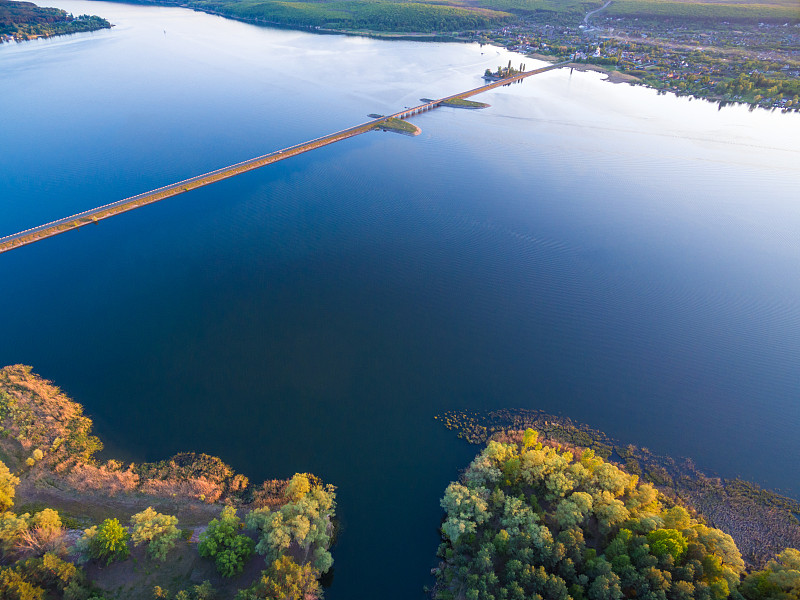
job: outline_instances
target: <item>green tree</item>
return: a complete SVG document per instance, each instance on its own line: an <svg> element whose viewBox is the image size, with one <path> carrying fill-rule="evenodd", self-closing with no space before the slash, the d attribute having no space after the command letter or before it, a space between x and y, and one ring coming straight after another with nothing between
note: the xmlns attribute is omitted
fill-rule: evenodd
<svg viewBox="0 0 800 600"><path fill-rule="evenodd" d="M177 517L156 512L152 507L148 507L145 511L135 514L131 518L132 534L131 538L136 546L144 543L148 543L147 551L150 556L161 561L165 561L168 552L174 547L177 540L180 536L180 532L177 526L178 521Z"/></svg>
<svg viewBox="0 0 800 600"><path fill-rule="evenodd" d="M332 558L327 551L330 544L332 529L332 519L335 507L335 492L333 486L324 486L315 477L304 474L294 475L287 489L287 497L294 498L273 512L265 508L253 510L246 518L247 528L259 530L260 535L256 550L259 554L265 555L268 565L278 559L294 542L303 552L300 563L305 564L311 557L320 572L326 572L332 564Z"/></svg>
<svg viewBox="0 0 800 600"><path fill-rule="evenodd" d="M105 561L107 565L113 562L126 559L130 553L127 543L130 537L128 532L119 522L117 518L105 520L99 527L95 527L85 530L84 537L87 542L89 557L99 561Z"/></svg>
<svg viewBox="0 0 800 600"><path fill-rule="evenodd" d="M776 558L768 562L765 569L749 574L744 580L740 589L741 594L748 600L800 600L800 550L788 548L776 556Z"/></svg>
<svg viewBox="0 0 800 600"><path fill-rule="evenodd" d="M227 506L222 511L219 519L213 519L206 530L200 536L198 549L201 556L214 559L218 571L225 577L231 577L238 573L242 572L244 565L250 558L253 552L254 542L246 536L238 534L241 522L233 507Z"/></svg>
<svg viewBox="0 0 800 600"><path fill-rule="evenodd" d="M648 533L647 537L652 554L658 557L668 554L672 556L675 564L680 563L688 548L688 541L681 532L673 529L658 529Z"/></svg>
<svg viewBox="0 0 800 600"><path fill-rule="evenodd" d="M538 441L538 432L529 428L525 430L523 437L523 447L526 449L534 448Z"/></svg>

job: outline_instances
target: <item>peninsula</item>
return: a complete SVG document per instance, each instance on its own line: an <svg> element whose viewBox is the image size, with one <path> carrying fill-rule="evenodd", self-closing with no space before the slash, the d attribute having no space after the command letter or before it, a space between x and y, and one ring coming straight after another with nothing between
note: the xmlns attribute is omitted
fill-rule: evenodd
<svg viewBox="0 0 800 600"><path fill-rule="evenodd" d="M24 365L0 368L0 586L1 598L46 598L144 600L163 598L253 600L284 597L291 590L301 589L303 598L310 600L320 595L319 578L333 566L330 548L335 528L335 488L309 473L300 473L287 480L271 480L255 486L218 458L189 451L160 462L124 464L117 460L99 460L96 456L104 444L92 434L92 422L79 405ZM302 520L306 527L293 526Z"/></svg>
<svg viewBox="0 0 800 600"><path fill-rule="evenodd" d="M74 16L61 9L41 7L32 3L13 0L0 0L0 43L7 41L22 41L96 30L113 27L108 21L98 16L86 15Z"/></svg>
<svg viewBox="0 0 800 600"><path fill-rule="evenodd" d="M539 432L529 428L524 431L510 430L495 434L459 479L448 486L440 503L445 512L434 593L434 600L542 599L553 600L621 600L625 598L684 600L769 600L796 598L800 585L800 549L783 547L763 568L748 570L732 536L705 523L702 516L691 512L678 500L665 496L654 485L598 456L593 450L539 438Z"/></svg>
<svg viewBox="0 0 800 600"><path fill-rule="evenodd" d="M538 440L553 446L578 447L591 450L595 455L618 466L644 483L652 485L672 503L677 503L703 515L707 522L732 536L742 554L745 564L759 569L786 546L800 547L800 501L762 488L753 483L739 479L723 479L707 475L696 468L692 460L659 455L646 448L613 438L599 430L564 417L529 409L515 409L480 412L464 412L452 411L437 415L435 419L457 433L458 437L475 444L484 444L508 432L531 428L539 432Z"/></svg>

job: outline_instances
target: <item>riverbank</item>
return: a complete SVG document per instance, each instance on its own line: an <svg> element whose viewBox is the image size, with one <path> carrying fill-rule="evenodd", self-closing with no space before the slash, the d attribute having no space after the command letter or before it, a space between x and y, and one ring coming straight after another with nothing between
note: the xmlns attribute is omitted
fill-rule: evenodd
<svg viewBox="0 0 800 600"><path fill-rule="evenodd" d="M14 0L0 0L0 43L11 41L21 42L31 40L111 28L112 24L102 17L91 15L82 15L75 17L63 10L55 8L41 7L29 2L22 2Z"/></svg>
<svg viewBox="0 0 800 600"><path fill-rule="evenodd" d="M770 110L795 111L800 107L800 33L791 20L781 23L732 22L685 18L678 21L658 18L611 17L604 13L594 17L591 28L577 22L553 24L533 19L522 19L512 25L481 34L480 40L545 61L570 60L589 69L607 73L609 81L644 85L664 93L671 92L678 96L688 96L722 104L745 104Z"/></svg>
<svg viewBox="0 0 800 600"><path fill-rule="evenodd" d="M291 480L269 480L255 486L219 458L194 452L182 453L160 462L124 464L116 459L100 460L97 456L104 444L92 434L92 420L83 414L83 408L26 366L14 365L0 369L0 460L13 474L13 512L23 521L47 509L56 510L61 524L53 534L58 537L58 555L81 563L80 550L72 547L85 528L115 519L123 524L149 508L178 519L182 535L170 552L170 560L163 563L145 555L144 549L133 549L133 558L101 566L90 563L85 570L91 582L112 598L150 600L155 585L174 592L208 581L224 597L233 597L238 591L256 584L275 558L286 556L304 566L308 549L290 536L285 546L268 555L266 565L258 559L250 560L232 577L219 573L214 563L198 555L199 535L210 527L225 506L244 516L277 514L287 506L295 514L299 509L292 504L306 494L328 498L328 506L322 510L320 527L329 530L314 547L327 556L321 567L315 561L315 582L330 566L329 546L333 529L333 487L308 474L296 475ZM12 533L0 526L0 551L5 564L30 557L36 553L10 537ZM254 525L246 536L255 546L264 529ZM0 486L8 494L7 483Z"/></svg>
<svg viewBox="0 0 800 600"><path fill-rule="evenodd" d="M635 76L612 69L598 65L582 63L570 63L569 67L580 72L597 72L606 75L605 81L616 84L625 83L633 85L639 85L643 84L642 80Z"/></svg>
<svg viewBox="0 0 800 600"><path fill-rule="evenodd" d="M646 448L615 439L585 424L575 422L567 418L535 410L511 409L477 413L452 411L438 415L434 418L472 444L483 444L506 431L530 428L539 431L543 440L591 449L599 456L616 464L654 486L665 495L687 505L705 517L709 523L733 537L745 560L751 567L760 568L773 556L788 546L800 547L800 501L760 487L752 482L708 476L697 468L691 459L658 455Z"/></svg>

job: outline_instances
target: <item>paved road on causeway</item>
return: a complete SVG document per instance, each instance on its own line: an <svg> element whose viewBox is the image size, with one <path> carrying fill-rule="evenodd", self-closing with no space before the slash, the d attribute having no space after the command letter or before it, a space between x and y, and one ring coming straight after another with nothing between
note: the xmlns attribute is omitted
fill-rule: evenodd
<svg viewBox="0 0 800 600"><path fill-rule="evenodd" d="M436 100L314 139L162 187L101 206L0 238L0 253L50 237L149 204L249 171L376 129L390 119L405 119L414 115L437 107L450 100L466 98L492 89L519 81L527 77L565 66L570 62L565 61L498 80L483 86Z"/></svg>

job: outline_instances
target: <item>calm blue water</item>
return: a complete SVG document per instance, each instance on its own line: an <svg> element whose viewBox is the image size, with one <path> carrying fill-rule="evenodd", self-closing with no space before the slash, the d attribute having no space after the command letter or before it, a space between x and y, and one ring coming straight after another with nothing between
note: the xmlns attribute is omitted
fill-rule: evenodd
<svg viewBox="0 0 800 600"><path fill-rule="evenodd" d="M0 256L0 364L27 363L83 404L113 451L131 459L158 459L186 449L217 454L254 480L311 470L339 487L341 532L330 599L420 597L435 559L440 494L476 451L433 423L433 414L446 409L538 408L559 412L660 452L693 456L701 467L726 476L741 476L798 495L800 352L800 117L712 105L602 82L599 74L555 71L485 95L488 111L440 109L414 119L424 132L416 138L383 133L365 135ZM484 69L508 62L508 53L470 45L391 43L258 28L184 10L62 0L54 3L74 13L101 14L117 25L113 30L0 47L2 147L0 151L0 236L362 122L370 112L384 113L477 85Z"/></svg>

